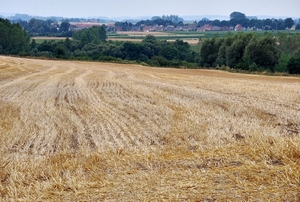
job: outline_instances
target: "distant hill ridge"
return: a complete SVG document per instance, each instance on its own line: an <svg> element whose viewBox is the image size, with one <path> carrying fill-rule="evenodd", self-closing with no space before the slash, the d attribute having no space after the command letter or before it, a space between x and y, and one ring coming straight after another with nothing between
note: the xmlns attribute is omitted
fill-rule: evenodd
<svg viewBox="0 0 300 202"><path fill-rule="evenodd" d="M26 14L18 14L20 13L14 14L0 13L0 17L2 18L6 18L10 20L16 20L20 19L26 21L28 21L33 18L44 20L50 19L58 21L60 21L63 19L71 18L72 17L52 16L38 16ZM100 19L106 21L119 21L138 22L136 21L151 19L152 16L142 16L132 17L128 16L112 17L111 18L103 16L94 16L82 17L78 16L80 17L75 17L73 18L94 19ZM184 19L184 21L198 21L204 18L206 18L210 20L216 20L214 19L223 20L229 20L229 14L228 16L222 15L185 15L187 16L182 16L180 17ZM255 16L246 16L250 18L265 19L269 18L270 19L274 18L277 19L284 19L289 17L291 16L272 16L262 15L259 15ZM292 18L296 19L300 18L300 17L294 17Z"/></svg>

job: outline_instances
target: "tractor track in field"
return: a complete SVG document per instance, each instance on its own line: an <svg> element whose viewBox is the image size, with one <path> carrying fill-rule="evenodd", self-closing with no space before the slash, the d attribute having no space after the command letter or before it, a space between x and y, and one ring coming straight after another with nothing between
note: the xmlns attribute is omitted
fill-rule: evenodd
<svg viewBox="0 0 300 202"><path fill-rule="evenodd" d="M299 194L300 84L300 78L236 74L220 71L144 67L140 65L74 61L42 60L0 56L0 201L162 201L250 201L297 201Z"/></svg>
<svg viewBox="0 0 300 202"><path fill-rule="evenodd" d="M236 75L225 73L218 77L218 72L208 71L157 69L136 66L101 63L53 61L0 57L0 101L2 117L7 113L13 115L10 122L6 119L0 122L1 134L8 137L1 139L11 151L46 155L64 151L75 153L83 151L99 151L123 149L132 150L144 148L162 147L170 141L174 144L177 140L177 135L188 133L187 137L179 137L177 145L184 144L197 145L201 144L197 130L211 137L218 136L225 142L230 142L232 133L243 133L247 135L254 131L276 135L290 131L294 135L299 134L299 128L296 122L300 119L299 106L300 96L293 97L293 93L299 92L298 80L288 78L277 83L271 77L264 80L260 77L243 76L240 80ZM224 92L224 84L231 87ZM247 93L242 88L245 83L248 91ZM267 86L270 92L262 90ZM262 131L261 126L265 127Z"/></svg>

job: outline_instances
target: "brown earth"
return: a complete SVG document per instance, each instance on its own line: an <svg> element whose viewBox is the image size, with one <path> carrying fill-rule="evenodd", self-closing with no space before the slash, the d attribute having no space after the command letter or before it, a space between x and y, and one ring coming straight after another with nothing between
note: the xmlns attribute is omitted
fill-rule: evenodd
<svg viewBox="0 0 300 202"><path fill-rule="evenodd" d="M278 77L238 74L212 70L196 70L155 68L136 65L71 61L57 61L17 58L0 56L0 200L5 201L180 201L300 201L300 79L292 77Z"/></svg>
<svg viewBox="0 0 300 202"><path fill-rule="evenodd" d="M136 39L120 38L112 38L108 37L107 40L118 41L125 41L138 42L142 42L143 39ZM198 44L199 40L197 39L183 39L182 41L186 42L190 44ZM166 40L169 42L173 42L176 40Z"/></svg>

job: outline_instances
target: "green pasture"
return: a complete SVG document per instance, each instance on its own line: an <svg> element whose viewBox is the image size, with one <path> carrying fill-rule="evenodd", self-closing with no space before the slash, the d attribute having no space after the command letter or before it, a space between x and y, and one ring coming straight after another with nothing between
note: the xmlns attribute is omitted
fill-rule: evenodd
<svg viewBox="0 0 300 202"><path fill-rule="evenodd" d="M198 32L192 31L188 32L184 31L177 31L175 32L162 32L165 34L161 35L157 35L156 36L157 32L149 32L149 35L155 35L156 38L160 40L176 40L197 39L202 38L202 39L214 37L224 37L229 34L236 34L240 32L232 31L214 31ZM121 33L123 34L113 33L107 33L107 38L108 36L109 40L114 40L114 37L116 40L120 40L124 39L124 41L137 40L137 39L142 40L146 37L146 35L138 34L139 33L135 34L129 33L131 34L126 34L126 32ZM300 34L300 30L282 30L280 31L242 31L245 33L257 33L261 35L262 35L267 32L272 34L277 37L278 33ZM56 42L67 39L64 37L60 37L62 38L56 37L50 38L44 37L46 38L35 38L36 43L39 44L43 43L45 40L48 41L54 41ZM197 44L190 44L191 50L198 52L200 51L200 46ZM141 41L131 41L134 43L141 43Z"/></svg>
<svg viewBox="0 0 300 202"><path fill-rule="evenodd" d="M184 31L177 31L175 32L162 32L166 34L162 35L157 35L156 36L157 32L149 32L149 35L155 35L155 37L161 40L175 40L177 39L182 40L189 39L210 38L215 36L218 37L224 37L229 34L236 34L240 32L232 31L212 31L200 32L192 31L188 32ZM128 40L133 39L138 39L142 40L147 36L145 35L140 35L138 34L134 35L130 34L126 34L126 32L121 33L123 34L113 33L107 33L107 37L111 40L115 39L113 38L120 39ZM278 33L300 34L300 30L282 30L280 31L242 31L245 33L252 33L250 32L257 33L261 35L262 35L267 32L272 34L277 37ZM50 38L44 37L46 38L35 38L36 43L39 44L45 41L58 41L65 40L65 37L60 37L62 38L56 37L53 38L49 37Z"/></svg>
<svg viewBox="0 0 300 202"><path fill-rule="evenodd" d="M154 34L156 38L164 40L184 39L201 38L210 38L215 36L219 37L223 37L229 34L236 34L240 32L234 31L212 31L200 32L192 31L188 32L182 31L177 31L175 32L162 32L166 34L164 35L155 35L158 32L149 32L149 35ZM272 34L275 36L277 36L279 32L280 33L299 34L300 34L300 30L283 30L277 31L273 30L271 31L267 31L263 30L265 31L242 31L245 33L257 33L261 35L262 35L267 32ZM143 39L147 36L145 35L137 35L139 34L133 35L128 35L123 33L121 34L108 34L106 35L110 38L116 38L121 39L119 38L128 39Z"/></svg>
<svg viewBox="0 0 300 202"><path fill-rule="evenodd" d="M34 38L37 44L40 44L44 42L45 41L55 41L56 42L61 41L67 39L65 37L61 37L61 39L54 38L56 39L51 38L39 39Z"/></svg>

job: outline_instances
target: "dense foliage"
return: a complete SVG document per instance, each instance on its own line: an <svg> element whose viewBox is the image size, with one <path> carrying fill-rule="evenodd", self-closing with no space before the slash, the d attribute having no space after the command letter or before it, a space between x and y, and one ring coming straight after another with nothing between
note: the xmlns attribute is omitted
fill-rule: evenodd
<svg viewBox="0 0 300 202"><path fill-rule="evenodd" d="M73 33L73 31L69 29L71 25L70 25L69 21L64 21L60 23L56 21L49 19L45 20L32 18L28 21L19 20L15 20L12 22L20 24L23 28L25 30L32 36L52 36L71 37Z"/></svg>
<svg viewBox="0 0 300 202"><path fill-rule="evenodd" d="M181 40L177 40L174 42L170 42L159 40L152 35L148 35L141 43L127 42L120 42L106 41L106 33L103 27L97 27L95 26L88 29L84 29L73 34L73 41L66 37L66 40L57 42L53 41L45 41L38 45L33 39L31 43L31 50L30 54L33 56L40 57L70 59L102 61L128 62L143 63L148 65L168 67L168 66L177 67L182 66L191 67L195 67L197 54L191 50L189 44Z"/></svg>
<svg viewBox="0 0 300 202"><path fill-rule="evenodd" d="M17 54L21 54L29 51L29 43L30 39L29 36L22 28L19 24L11 24L10 21L6 20L0 18L0 54L11 54L15 55Z"/></svg>
<svg viewBox="0 0 300 202"><path fill-rule="evenodd" d="M73 35L73 39L80 41L82 45L85 45L89 43L93 43L97 44L101 41L105 41L107 37L106 34L106 32L103 26L93 26L92 28L86 29L81 30L74 33Z"/></svg>
<svg viewBox="0 0 300 202"><path fill-rule="evenodd" d="M298 59L300 51L300 35L298 34L293 35L283 34L280 33L277 38L267 32L262 36L255 33L245 33L241 32L234 35L230 33L224 38L215 37L208 39L201 40L201 44L199 65L205 67L214 67L221 66L250 71L263 71L267 70L272 72L276 71L281 72L298 73L298 69L300 69L300 63Z"/></svg>
<svg viewBox="0 0 300 202"><path fill-rule="evenodd" d="M295 23L293 19L292 18L280 19L258 19L255 17L247 17L244 13L238 12L234 12L230 14L230 20L223 20L221 21L217 19L215 20L210 20L206 18L204 18L197 23L198 28L199 27L208 24L213 25L211 26L227 27L231 26L234 27L238 24L245 28L251 28L255 30L283 30L290 29ZM296 29L300 29L300 24L298 20L298 22L299 26L296 26Z"/></svg>
<svg viewBox="0 0 300 202"><path fill-rule="evenodd" d="M300 55L298 54L299 55L292 56L288 62L287 65L287 69L289 73L294 74L300 74Z"/></svg>

